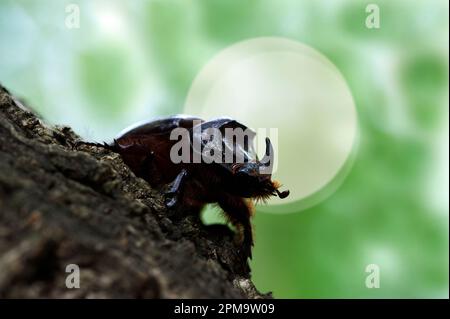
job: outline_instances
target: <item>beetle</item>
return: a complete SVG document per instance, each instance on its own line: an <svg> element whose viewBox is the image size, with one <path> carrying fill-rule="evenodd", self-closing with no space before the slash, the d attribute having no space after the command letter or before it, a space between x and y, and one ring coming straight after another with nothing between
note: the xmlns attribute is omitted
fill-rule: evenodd
<svg viewBox="0 0 450 319"><path fill-rule="evenodd" d="M264 200L271 196L288 197L289 191L279 192L280 183L271 180L271 170L274 152L270 139L266 138L266 148L264 156L260 161L253 149L253 140L256 134L244 125L230 118L226 117L205 121L197 117L184 115L176 115L170 117L139 123L123 131L109 144L86 143L105 147L119 154L125 163L135 174L148 182L151 186L161 190L165 195L165 204L169 209L178 205L190 211L200 212L207 203L217 203L224 213L226 218L236 227L241 252L245 258L252 257L253 236L251 222L253 214L253 200L260 199ZM189 162L174 161L174 155L180 155L173 150L176 146L188 151ZM192 157L206 155L203 151L208 145L212 153L217 153L214 161L203 156L200 161L192 162ZM227 135L227 129L238 129L247 134L239 141ZM188 142L174 138L173 133L175 129L187 132ZM208 134L212 130L219 133L219 139L213 143ZM228 161L224 161L227 150L229 155Z"/></svg>

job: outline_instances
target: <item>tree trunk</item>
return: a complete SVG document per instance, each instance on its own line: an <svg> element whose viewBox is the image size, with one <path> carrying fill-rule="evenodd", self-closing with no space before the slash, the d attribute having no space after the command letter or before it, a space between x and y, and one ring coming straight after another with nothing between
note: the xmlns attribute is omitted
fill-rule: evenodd
<svg viewBox="0 0 450 319"><path fill-rule="evenodd" d="M271 296L261 294L253 287L247 262L240 259L233 241L233 233L224 225L204 226L199 217L185 213L182 208L172 211L166 210L161 194L133 174L121 160L119 155L98 147L76 144L81 139L68 127L49 127L0 85L0 298L31 298L35 297L66 298L262 298ZM80 288L67 288L66 282L74 273L66 266L76 264L80 271Z"/></svg>

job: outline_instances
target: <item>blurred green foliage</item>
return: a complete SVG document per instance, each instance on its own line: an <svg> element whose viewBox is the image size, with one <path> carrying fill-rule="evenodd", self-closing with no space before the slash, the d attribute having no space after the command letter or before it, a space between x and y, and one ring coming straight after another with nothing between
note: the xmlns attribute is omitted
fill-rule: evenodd
<svg viewBox="0 0 450 319"><path fill-rule="evenodd" d="M393 297L448 297L448 5L448 1L374 1L380 7L381 29L365 28L365 1L230 0L66 1L0 0L0 82L27 101L50 122L71 125L84 137L97 140L110 139L125 126L143 118L181 112L189 86L200 68L216 53L235 42L258 36L283 36L310 45L327 56L340 70L350 85L358 109L360 134L354 166L341 187L327 199L314 207L292 214L257 213L255 220L256 243L252 267L254 280L261 291L273 291L276 297L300 298ZM365 285L365 266L372 263L379 264L381 271L381 288L368 290ZM67 29L65 6L70 3L80 5L80 29Z"/></svg>

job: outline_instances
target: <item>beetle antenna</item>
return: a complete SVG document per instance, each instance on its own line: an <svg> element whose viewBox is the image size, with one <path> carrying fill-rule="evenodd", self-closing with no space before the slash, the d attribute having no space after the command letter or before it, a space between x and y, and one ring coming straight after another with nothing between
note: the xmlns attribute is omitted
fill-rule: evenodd
<svg viewBox="0 0 450 319"><path fill-rule="evenodd" d="M288 190L284 190L286 191L281 192L277 189L276 188L276 192L280 199L283 199L287 197L288 195L289 197L290 191Z"/></svg>

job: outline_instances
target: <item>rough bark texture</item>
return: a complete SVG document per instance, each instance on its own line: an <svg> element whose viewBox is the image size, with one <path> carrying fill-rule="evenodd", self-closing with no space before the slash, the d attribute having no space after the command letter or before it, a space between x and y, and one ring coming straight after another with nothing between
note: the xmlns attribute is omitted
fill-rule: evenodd
<svg viewBox="0 0 450 319"><path fill-rule="evenodd" d="M24 106L0 85L0 297L14 298L31 297L72 298L136 298L249 298L268 297L257 292L249 278L249 269L246 261L241 260L236 253L232 232L225 226L203 226L198 216L188 214L180 208L170 212L164 206L161 194L154 190L143 180L136 177L123 163L118 155L94 146L75 146L79 138L69 127L50 127ZM80 266L80 289L66 288L66 267L69 263Z"/></svg>

